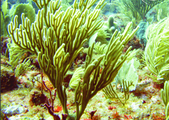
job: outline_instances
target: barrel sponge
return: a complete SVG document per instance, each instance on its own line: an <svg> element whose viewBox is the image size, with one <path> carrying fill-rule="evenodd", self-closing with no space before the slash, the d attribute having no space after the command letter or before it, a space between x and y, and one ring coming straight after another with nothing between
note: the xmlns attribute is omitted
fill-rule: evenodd
<svg viewBox="0 0 169 120"><path fill-rule="evenodd" d="M21 18L21 14L24 13L26 18L27 17L28 17L30 21L30 23L33 23L35 20L35 9L31 6L33 5L27 4L19 4L16 8L15 13L14 11L14 16L17 15L18 17L18 25L21 24L21 20L22 22Z"/></svg>

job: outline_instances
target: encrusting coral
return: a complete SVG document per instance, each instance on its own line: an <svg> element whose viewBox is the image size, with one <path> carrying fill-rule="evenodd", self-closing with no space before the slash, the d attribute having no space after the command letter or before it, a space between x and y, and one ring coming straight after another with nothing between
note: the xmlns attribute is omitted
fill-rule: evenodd
<svg viewBox="0 0 169 120"><path fill-rule="evenodd" d="M95 31L101 28L103 24L98 18L100 11L104 6L104 0L100 0L92 11L91 7L95 4L97 0L81 0L78 2L75 0L73 6L66 9L66 11L61 11L60 0L53 1L47 0L39 0L41 1L34 0L34 1L40 9L37 16L36 21L30 25L30 21L28 18L24 18L24 14L22 14L22 25L21 23L17 29L17 16L15 16L14 21L10 23L8 30L13 42L22 49L27 50L37 55L40 66L44 73L46 74L53 85L57 90L57 95L63 108L64 114L67 114L69 119L79 120L85 109L90 99L100 90L105 87L112 82L118 71L121 67L129 53L130 47L123 56L122 51L124 47L138 29L138 27L129 35L127 34L131 25L131 23L126 27L125 31L121 34L115 31L110 40L107 50L105 54L101 55L95 60L92 59L93 47L89 47L88 54L86 58L84 69L83 81L78 83L75 91L75 95L76 115L71 115L67 108L67 99L66 88L63 84L64 77L71 66L73 62L77 56L83 49L83 44L93 35ZM48 109L50 114L53 115L54 119L59 118L49 107ZM101 69L101 60L104 63ZM100 74L100 69L103 71ZM50 9L47 9L48 5Z"/></svg>

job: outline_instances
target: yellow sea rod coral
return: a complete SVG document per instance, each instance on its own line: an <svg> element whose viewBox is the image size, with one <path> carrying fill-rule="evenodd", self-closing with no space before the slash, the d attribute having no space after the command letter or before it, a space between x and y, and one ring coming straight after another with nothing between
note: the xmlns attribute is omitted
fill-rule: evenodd
<svg viewBox="0 0 169 120"><path fill-rule="evenodd" d="M64 77L70 68L77 55L82 51L84 42L85 42L93 35L95 31L101 28L103 24L101 20L97 19L101 10L104 6L104 0L99 0L99 2L96 0L81 0L78 2L75 0L73 6L71 6L65 11L61 11L60 0L53 1L39 0L40 1L34 0L39 8L38 14L35 22L30 25L30 21L22 15L22 25L21 23L17 29L17 16L15 16L14 23L12 21L10 24L8 30L13 42L22 49L25 49L37 55L40 66L44 73L46 74L53 85L57 90L57 95L63 108L64 114L68 114L68 119L73 120L79 120L83 113L90 99L100 90L107 86L113 80L121 66L124 62L129 53L130 48L123 56L122 51L124 47L138 29L137 27L130 35L127 34L132 23L129 23L125 30L123 34L118 33L116 30L110 40L109 44L105 53L94 60L92 58L93 48L94 44L89 48L84 67L84 73L82 76L83 82L78 82L75 92L74 100L76 108L76 113L70 114L67 107L67 99L66 88L63 84ZM57 116L52 109L48 108L50 114L52 114L55 120ZM97 2L97 5L92 9L90 8ZM103 68L101 68L101 60L104 64ZM103 69L101 74L99 69ZM49 7L51 9L46 9ZM117 36L117 39L114 37Z"/></svg>

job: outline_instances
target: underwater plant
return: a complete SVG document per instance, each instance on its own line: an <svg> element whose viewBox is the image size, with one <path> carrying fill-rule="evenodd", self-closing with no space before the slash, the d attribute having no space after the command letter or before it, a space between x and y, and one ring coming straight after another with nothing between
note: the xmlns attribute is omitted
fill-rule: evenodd
<svg viewBox="0 0 169 120"><path fill-rule="evenodd" d="M137 12L139 15L139 17L140 15L142 19L145 19L145 15L146 15L148 11L156 5L164 1L165 0L154 0L156 1L152 0L153 1L149 0L128 0L130 1L126 0L122 0L123 4L132 11L133 16L137 19L138 17Z"/></svg>
<svg viewBox="0 0 169 120"><path fill-rule="evenodd" d="M14 70L17 65L18 65L19 61L20 60L22 55L27 52L28 52L28 50L22 49L18 46L12 42L13 43L9 42L7 45L8 49L7 49L9 53L8 52L9 56L9 61L7 61L9 65L10 64L13 70Z"/></svg>
<svg viewBox="0 0 169 120"><path fill-rule="evenodd" d="M15 76L18 77L21 75L25 74L25 72L34 68L33 64L32 66L31 63L30 59L25 59L21 64L17 65L16 69L15 70Z"/></svg>
<svg viewBox="0 0 169 120"><path fill-rule="evenodd" d="M136 71L139 66L140 63L134 58L133 59L129 61L130 62L125 61L121 68L118 72L118 73L115 78L116 82L116 86L118 84L122 85L122 87L123 89L124 87L122 84L123 82L124 81L128 83L129 90L131 91L136 89L136 86L138 82L138 76Z"/></svg>
<svg viewBox="0 0 169 120"><path fill-rule="evenodd" d="M1 28L0 32L1 30L1 35L7 35L8 34L7 29L7 25L9 24L10 20L10 15L7 13L9 12L8 7L8 0L6 0L2 1L2 2L0 14L1 14Z"/></svg>
<svg viewBox="0 0 169 120"><path fill-rule="evenodd" d="M169 6L169 0L164 0L163 2L154 7L155 11L156 11L155 18L155 20L156 18L158 22L159 21L163 19L164 19L164 18L169 16L169 9L168 4Z"/></svg>
<svg viewBox="0 0 169 120"><path fill-rule="evenodd" d="M18 15L19 19L18 17L18 24L21 24L21 13L25 13L25 16L29 18L32 24L33 21L34 23L35 17L35 10L31 4L20 4L17 2L16 4L12 5L11 6L10 1L8 4L8 0L3 0L2 3L1 8L2 10L0 11L1 13L1 35L8 35L8 32L7 27L11 20L12 17L13 19L13 16ZM11 7L11 8L8 7L10 3Z"/></svg>
<svg viewBox="0 0 169 120"><path fill-rule="evenodd" d="M162 82L168 81L169 75L169 35L168 37L169 31L169 17L167 17L155 24L148 26L146 33L147 40L147 44L145 50L145 58L147 66L150 71L157 76L157 78L152 80L159 83Z"/></svg>
<svg viewBox="0 0 169 120"><path fill-rule="evenodd" d="M129 55L126 61L125 61L114 79L116 80L114 81L110 84L104 88L103 87L103 92L104 92L106 97L109 98L115 98L119 100L124 106L126 102L129 98L129 91L132 91L136 89L136 86L138 82L138 76L136 71L140 64L139 61L136 60L136 58L133 58L133 55L131 55L136 53L131 53L130 56ZM116 88L117 88L117 84L120 84L122 86L122 90L124 93L124 100L125 102L122 101L116 91L113 86L115 85L113 84L116 84ZM133 52L135 52L134 50ZM131 59L132 57L133 59Z"/></svg>
<svg viewBox="0 0 169 120"><path fill-rule="evenodd" d="M169 118L169 81L165 81L164 85L164 89L161 90L161 97L163 101L163 102L165 105L165 110L166 120L168 120Z"/></svg>
<svg viewBox="0 0 169 120"><path fill-rule="evenodd" d="M109 32L113 33L116 29L118 29L117 25L114 21L114 20L113 16L109 16L108 20L108 24Z"/></svg>
<svg viewBox="0 0 169 120"><path fill-rule="evenodd" d="M69 7L66 11L61 11L60 0L53 1L39 0L41 1L34 0L34 1L40 9L37 16L36 21L31 24L29 19L24 17L24 14L22 14L22 25L21 23L17 29L17 20L18 16L15 16L14 21L9 24L8 31L12 38L12 42L22 49L27 50L32 53L37 55L40 67L47 76L53 85L57 90L56 92L62 106L64 113L68 115L68 119L73 120L79 120L83 113L90 99L99 91L111 83L114 78L129 54L130 47L122 56L122 51L124 47L131 38L135 34L138 29L138 26L129 36L128 32L131 26L131 23L128 24L126 28L122 34L116 30L112 36L108 45L107 50L105 54L101 55L96 59L92 59L94 44L89 48L84 67L83 82L79 81L76 87L74 97L74 101L76 108L76 113L73 114L69 113L67 106L67 99L66 88L63 84L64 77L70 68L73 62L78 55L83 49L83 44L93 35L95 31L101 28L103 24L100 20L97 19L101 10L105 6L104 0L100 0L92 11L91 7L95 4L97 0L81 0L78 2L75 0L73 6ZM55 119L56 115L53 110L49 110L49 112ZM101 69L101 60L104 63ZM100 69L103 71L100 74ZM48 6L51 9L47 9Z"/></svg>

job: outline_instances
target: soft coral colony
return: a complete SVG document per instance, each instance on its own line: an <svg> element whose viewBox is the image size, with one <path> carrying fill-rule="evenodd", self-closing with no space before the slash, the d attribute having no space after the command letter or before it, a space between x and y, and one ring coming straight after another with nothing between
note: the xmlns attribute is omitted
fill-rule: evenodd
<svg viewBox="0 0 169 120"><path fill-rule="evenodd" d="M165 111L166 119L168 120L169 118L169 81L168 83L169 77L169 25L168 20L169 22L169 17L166 17L158 22L157 24L153 24L148 27L147 32L147 41L148 39L147 45L145 49L145 57L146 63L150 71L156 75L157 77L153 79L155 82L160 83L164 83L164 89L161 90L161 97L165 105Z"/></svg>
<svg viewBox="0 0 169 120"><path fill-rule="evenodd" d="M104 88L113 81L119 70L126 59L129 55L129 51L132 50L130 46L124 55L122 52L124 47L137 31L139 27L137 27L129 34L130 26L131 28L132 23L129 23L126 27L123 33L121 33L116 30L111 37L104 54L100 55L95 59L92 58L93 54L94 44L88 48L88 52L83 69L85 70L82 77L82 81L83 82L79 81L75 88L74 98L74 102L76 107L76 113L70 113L67 107L67 99L68 99L66 91L67 88L63 85L64 78L71 67L73 62L78 55L83 49L83 44L98 30L103 26L102 20L98 19L100 12L105 5L106 4L104 0L99 0L99 2L96 0L81 0L78 2L75 0L72 6L68 7L66 11L62 11L61 3L60 0L53 1L47 0L33 0L39 8L36 20L31 25L29 19L24 17L24 14L22 14L22 25L21 23L17 29L17 20L18 16L15 16L14 21L10 23L8 27L8 31L12 38L12 43L21 49L23 49L37 55L38 60L40 67L47 76L52 84L56 89L56 93L62 106L64 114L68 119L73 120L79 120L84 112L87 105L89 101L96 93ZM162 92L162 96L163 100L166 104L166 116L167 118L169 107L168 102L169 100L167 96L169 87L166 81L164 90ZM49 113L53 116L54 120L60 117L54 113L53 109L49 106L47 106ZM91 7L95 5L94 9Z"/></svg>

